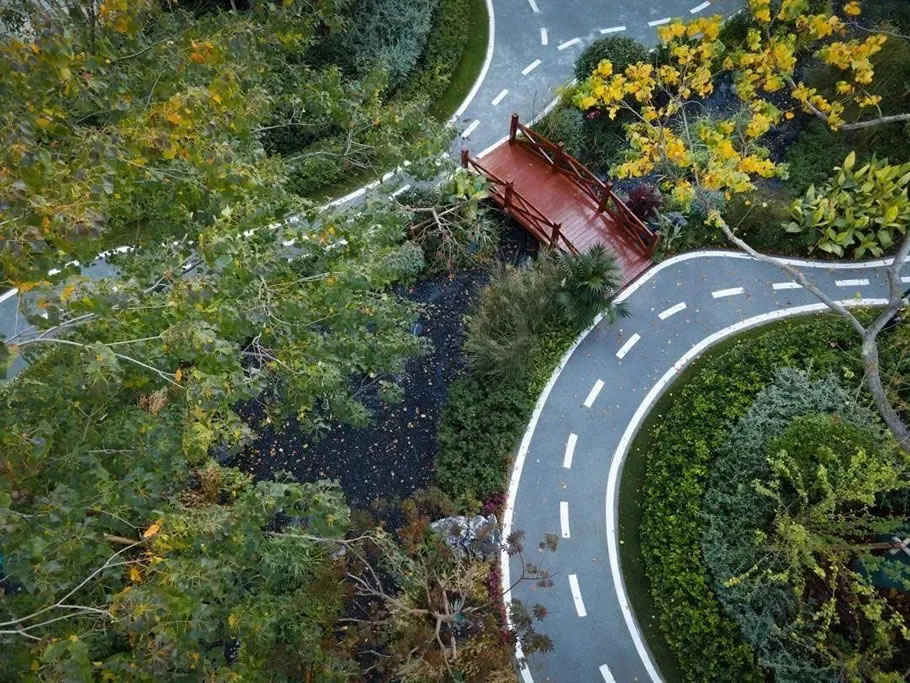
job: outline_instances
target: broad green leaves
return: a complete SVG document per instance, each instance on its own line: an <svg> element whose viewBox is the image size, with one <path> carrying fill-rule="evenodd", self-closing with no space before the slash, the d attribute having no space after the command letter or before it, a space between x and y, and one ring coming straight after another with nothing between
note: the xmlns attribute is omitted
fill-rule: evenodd
<svg viewBox="0 0 910 683"><path fill-rule="evenodd" d="M804 196L793 203L791 209L794 220L784 226L788 232L806 232L813 243L812 248L842 256L852 251L854 258L860 258L868 254L880 256L905 234L910 218L910 201L907 196L910 185L910 164L890 165L887 160L873 159L859 169L855 169L856 155L851 151L840 168L834 168L834 174L822 188L810 187Z"/></svg>

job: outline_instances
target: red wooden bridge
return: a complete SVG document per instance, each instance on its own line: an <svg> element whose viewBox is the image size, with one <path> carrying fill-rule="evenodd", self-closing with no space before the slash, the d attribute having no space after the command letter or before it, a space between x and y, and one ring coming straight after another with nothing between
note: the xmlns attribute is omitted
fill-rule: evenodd
<svg viewBox="0 0 910 683"><path fill-rule="evenodd" d="M481 160L470 157L468 150L462 150L462 165L485 175L490 183L490 198L541 242L554 249L577 253L597 244L605 244L615 255L624 275L624 282L630 282L650 265L652 255L659 241L659 232L650 229L612 192L612 183L603 181L563 149L562 143L555 144L519 122L518 115L513 113L508 143L499 146Z"/></svg>

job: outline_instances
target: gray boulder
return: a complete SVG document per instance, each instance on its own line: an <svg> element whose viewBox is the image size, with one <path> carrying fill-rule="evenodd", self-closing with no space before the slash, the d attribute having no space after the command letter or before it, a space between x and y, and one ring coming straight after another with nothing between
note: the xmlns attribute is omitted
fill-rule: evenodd
<svg viewBox="0 0 910 683"><path fill-rule="evenodd" d="M430 525L432 530L441 536L448 545L460 554L466 554L485 559L500 550L501 544L501 533L496 516L492 514L485 517L481 515L471 517L457 516L444 518L436 521Z"/></svg>

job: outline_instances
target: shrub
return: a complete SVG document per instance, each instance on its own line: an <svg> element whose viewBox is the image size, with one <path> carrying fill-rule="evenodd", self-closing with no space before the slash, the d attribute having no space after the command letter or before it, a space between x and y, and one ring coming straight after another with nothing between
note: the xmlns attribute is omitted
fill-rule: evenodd
<svg viewBox="0 0 910 683"><path fill-rule="evenodd" d="M562 317L556 297L561 275L554 259L544 256L528 267L520 268L505 266L498 267L466 322L466 339L464 348L473 372L482 377L500 379L525 377L533 357L533 351L541 334L557 325Z"/></svg>
<svg viewBox="0 0 910 683"><path fill-rule="evenodd" d="M806 247L805 239L795 234L785 232L782 227L789 221L792 198L780 191L774 191L767 188L761 188L755 192L745 195L737 195L728 204L723 214L727 223L752 246L758 250L774 254L791 255L801 253Z"/></svg>
<svg viewBox="0 0 910 683"><path fill-rule="evenodd" d="M363 0L357 4L350 25L340 37L342 48L347 51L349 60L361 74L378 65L388 72L388 90L395 90L415 67L423 51L433 24L432 19L439 0L425 0L418 2L411 0Z"/></svg>
<svg viewBox="0 0 910 683"><path fill-rule="evenodd" d="M626 36L609 36L594 41L584 50L575 63L575 76L580 81L587 79L602 60L608 60L612 62L615 74L624 71L627 66L642 61L647 61L649 57L647 49L635 40Z"/></svg>
<svg viewBox="0 0 910 683"><path fill-rule="evenodd" d="M440 0L433 19L433 26L426 44L426 48L415 69L402 87L401 95L409 98L425 97L432 101L436 99L447 89L464 53L468 38L470 6L470 0Z"/></svg>
<svg viewBox="0 0 910 683"><path fill-rule="evenodd" d="M563 142L566 152L575 157L581 159L585 157L588 143L585 133L585 122L584 115L575 106L559 106L539 122L535 127L543 136L556 143Z"/></svg>
<svg viewBox="0 0 910 683"><path fill-rule="evenodd" d="M899 234L904 235L910 220L910 200L907 195L910 184L910 162L902 165L889 165L887 159L880 160L874 159L856 170L856 154L851 152L825 185L818 190L812 185L803 197L792 205L793 221L787 224L786 231L794 233L805 232L810 242L810 252L816 248L841 256L852 250L854 258L860 258L868 252L879 257L897 241Z"/></svg>
<svg viewBox="0 0 910 683"><path fill-rule="evenodd" d="M734 341L726 350L705 358L681 388L672 389L673 401L654 430L652 444L647 456L641 536L646 570L667 642L676 653L687 680L764 681L750 648L741 642L738 626L724 614L714 594L702 557L702 501L713 455L726 440L735 421L745 413L760 390L772 381L777 367L805 367L810 361L814 372L824 375L848 366L852 372L860 371L857 359L841 350L854 348L853 333L848 324L829 316L806 321L787 322L754 336Z"/></svg>
<svg viewBox="0 0 910 683"><path fill-rule="evenodd" d="M788 185L795 194L802 194L812 185L820 185L831 173L833 168L841 162L849 151L848 145L843 135L834 132L821 121L813 120L807 125L787 151L785 160L789 167Z"/></svg>
<svg viewBox="0 0 910 683"><path fill-rule="evenodd" d="M610 296L616 293L622 280L622 273L613 254L602 245L598 244L579 254L560 253L556 258L560 273L562 277L556 297L561 308L563 317L568 324L578 330L582 330L592 323L596 316L603 315L612 323L618 318L628 316L628 311L623 304L613 304Z"/></svg>
<svg viewBox="0 0 910 683"><path fill-rule="evenodd" d="M663 202L663 196L658 188L654 185L647 183L642 183L635 186L629 193L625 203L635 216L644 222L647 222L655 218Z"/></svg>
<svg viewBox="0 0 910 683"><path fill-rule="evenodd" d="M572 340L571 333L554 329L540 333L525 359L527 370L525 376L512 376L493 382L474 375L463 376L451 385L439 428L439 454L436 461L436 474L439 485L446 493L462 500L484 501L504 490L513 452L526 427L535 403L553 368Z"/></svg>
<svg viewBox="0 0 910 683"><path fill-rule="evenodd" d="M871 510L883 493L901 486L907 475L870 410L856 405L855 395L831 377L815 381L792 369L779 371L773 384L761 391L711 465L711 482L703 507L705 522L705 561L713 576L715 589L729 614L739 623L745 639L755 646L763 665L771 670L778 680L833 681L857 678L843 673L862 671L865 679L895 666L890 660L901 637L897 632L881 639L867 639L865 633L900 631L900 618L880 619L881 599L868 590L868 581L848 567L861 551L855 548L880 522Z"/></svg>

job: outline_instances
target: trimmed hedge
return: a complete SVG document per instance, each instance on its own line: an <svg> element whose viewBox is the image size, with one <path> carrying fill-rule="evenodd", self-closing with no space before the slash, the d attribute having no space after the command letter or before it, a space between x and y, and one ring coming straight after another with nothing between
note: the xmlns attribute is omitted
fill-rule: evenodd
<svg viewBox="0 0 910 683"><path fill-rule="evenodd" d="M439 428L438 439L440 451L436 461L436 473L439 486L452 497L468 503L483 502L504 491L515 448L525 429L537 399L559 360L574 338L574 332L563 330L540 335L538 348L529 355L530 376L509 378L494 382L469 374L451 384Z"/></svg>
<svg viewBox="0 0 910 683"><path fill-rule="evenodd" d="M712 458L727 438L734 423L745 414L758 392L772 381L778 367L811 367L812 374L842 373L847 368L861 376L857 358L843 351L855 349L855 333L842 320L828 316L809 320L788 321L768 331L734 341L726 351L708 358L675 394L673 402L654 431L653 447L647 455L642 528L642 549L653 596L667 642L675 652L687 680L764 681L764 676L750 647L743 643L737 625L725 615L715 594L702 557L702 505Z"/></svg>
<svg viewBox="0 0 910 683"><path fill-rule="evenodd" d="M468 33L470 25L470 0L441 0L434 16L432 29L423 54L415 69L402 87L401 94L407 98L425 97L433 101L440 97L450 85L452 78L462 59L468 40Z"/></svg>

